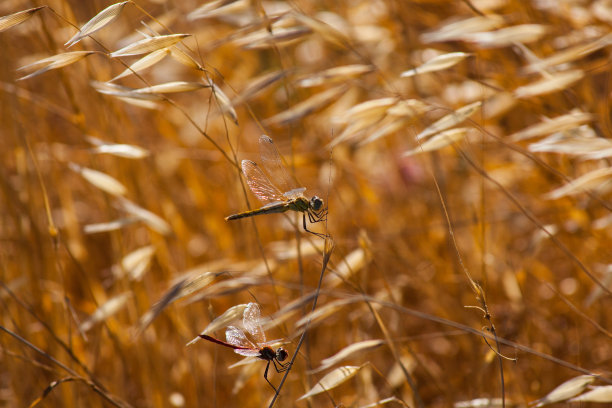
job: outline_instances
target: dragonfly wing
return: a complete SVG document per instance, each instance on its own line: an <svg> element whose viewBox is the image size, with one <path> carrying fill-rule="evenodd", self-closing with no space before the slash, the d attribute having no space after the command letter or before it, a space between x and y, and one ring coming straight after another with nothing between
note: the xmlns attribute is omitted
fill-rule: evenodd
<svg viewBox="0 0 612 408"><path fill-rule="evenodd" d="M248 357L256 357L260 356L261 352L257 349L235 349L234 352L240 355L242 355Z"/></svg>
<svg viewBox="0 0 612 408"><path fill-rule="evenodd" d="M300 188L296 188L286 192L283 195L289 199L294 199L303 196L305 191L306 191L306 188L302 187Z"/></svg>
<svg viewBox="0 0 612 408"><path fill-rule="evenodd" d="M233 350L238 354L246 356L259 356L259 351L256 345L255 345L247 338L245 334L242 330L238 328L233 326L229 326L226 330L226 341L230 344L239 348Z"/></svg>
<svg viewBox="0 0 612 408"><path fill-rule="evenodd" d="M247 183L252 192L256 195L258 199L264 202L273 201L285 201L287 200L280 191L280 190L273 185L265 174L260 169L255 162L248 160L242 160L242 168L246 178Z"/></svg>
<svg viewBox="0 0 612 408"><path fill-rule="evenodd" d="M259 306L257 303L251 302L244 311L243 318L243 324L245 329L257 344L264 343L266 342L266 337L261 325L261 311Z"/></svg>
<svg viewBox="0 0 612 408"><path fill-rule="evenodd" d="M259 140L260 152L262 163L269 175L280 188L283 193L292 189L297 186L294 179L290 176L272 139L266 135L262 135Z"/></svg>
<svg viewBox="0 0 612 408"><path fill-rule="evenodd" d="M284 344L283 340L279 339L275 339L275 340L266 341L265 343L259 344L260 348L267 347L276 348L279 346Z"/></svg>

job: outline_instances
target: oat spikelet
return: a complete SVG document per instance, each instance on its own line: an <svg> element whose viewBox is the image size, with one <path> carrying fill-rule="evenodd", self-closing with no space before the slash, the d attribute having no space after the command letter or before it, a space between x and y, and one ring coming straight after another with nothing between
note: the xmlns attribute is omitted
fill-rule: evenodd
<svg viewBox="0 0 612 408"><path fill-rule="evenodd" d="M335 122L346 124L359 120L374 118L375 121L379 120L387 111L388 108L396 104L400 99L392 97L386 97L388 98L383 98L365 101L354 106L349 109L341 116L334 119Z"/></svg>
<svg viewBox="0 0 612 408"><path fill-rule="evenodd" d="M287 321L295 321L293 316L304 308L315 297L316 293L313 291L299 298L294 300L287 304L281 309L276 312L266 320L262 320L262 324L263 328L267 331L271 328L281 325Z"/></svg>
<svg viewBox="0 0 612 408"><path fill-rule="evenodd" d="M482 104L481 100L465 106L464 106L449 114L443 117L425 129L415 137L420 140L450 128L462 122L467 119L479 110Z"/></svg>
<svg viewBox="0 0 612 408"><path fill-rule="evenodd" d="M298 328L303 328L306 324L310 322L310 328L317 324L329 316L337 312L345 306L356 301L352 299L341 299L334 301L327 304L325 306L319 307L314 311L309 313L294 324Z"/></svg>
<svg viewBox="0 0 612 408"><path fill-rule="evenodd" d="M524 406L520 404L507 399L503 400L503 402L501 398L477 398L475 399L455 402L453 405L454 408L501 408L505 407L510 408L519 408Z"/></svg>
<svg viewBox="0 0 612 408"><path fill-rule="evenodd" d="M304 88L332 84L349 80L358 76L375 71L375 67L371 65L355 64L354 65L350 65L335 67L328 69L306 78L301 79L297 83L297 85Z"/></svg>
<svg viewBox="0 0 612 408"><path fill-rule="evenodd" d="M105 173L95 170L83 167L80 166L74 163L69 163L70 169L78 173L91 184L105 192L115 196L122 196L126 194L127 190L123 184L113 177L112 177Z"/></svg>
<svg viewBox="0 0 612 408"><path fill-rule="evenodd" d="M308 27L329 42L345 49L349 43L349 39L345 35L335 28L330 25L318 20L300 13L294 13L293 16L301 23Z"/></svg>
<svg viewBox="0 0 612 408"><path fill-rule="evenodd" d="M141 147L127 144L120 144L108 143L95 137L89 136L87 138L88 142L96 146L88 151L97 154L108 154L129 159L141 159L150 155L150 151Z"/></svg>
<svg viewBox="0 0 612 408"><path fill-rule="evenodd" d="M306 393L297 400L299 401L330 390L342 384L354 376L363 366L344 366L335 369L326 375Z"/></svg>
<svg viewBox="0 0 612 408"><path fill-rule="evenodd" d="M553 54L548 57L533 62L524 68L525 73L532 73L541 72L558 65L568 63L584 57L605 47L612 43L612 33L591 41L585 44L582 44L568 48Z"/></svg>
<svg viewBox="0 0 612 408"><path fill-rule="evenodd" d="M402 129L405 129L410 121L410 119L405 117L396 117L394 118L390 118L384 122L380 124L380 126L365 139L359 142L359 146L363 146L369 143L373 142L378 139L389 135L393 133Z"/></svg>
<svg viewBox="0 0 612 408"><path fill-rule="evenodd" d="M404 153L404 156L409 156L421 153L435 151L452 144L455 143L464 138L469 130L469 128L462 127L464 128L455 128L440 132L413 149Z"/></svg>
<svg viewBox="0 0 612 408"><path fill-rule="evenodd" d="M72 52L63 53L39 60L35 62L19 68L18 71L39 68L39 69L29 74L18 79L19 80L25 80L37 76L50 70L61 68L78 61L94 53L94 51L76 51Z"/></svg>
<svg viewBox="0 0 612 408"><path fill-rule="evenodd" d="M113 265L111 269L116 279L127 275L130 281L136 281L141 279L146 271L152 259L156 249L150 245L148 246L142 247L135 250L124 256L119 265Z"/></svg>
<svg viewBox="0 0 612 408"><path fill-rule="evenodd" d="M548 32L548 27L538 24L523 24L514 26L502 28L495 31L469 33L461 36L461 40L477 44L483 48L496 48L510 46L516 43L529 43L534 42L542 38Z"/></svg>
<svg viewBox="0 0 612 408"><path fill-rule="evenodd" d="M181 280L164 293L160 299L140 318L139 325L137 335L138 335L147 328L164 309L174 302L195 292L203 288L211 283L218 274L211 272L204 272L193 276L187 277Z"/></svg>
<svg viewBox="0 0 612 408"><path fill-rule="evenodd" d="M260 286L270 282L266 279L257 277L252 277L242 277L224 280L208 287L200 293L189 300L189 303L197 302L206 299L217 297L225 296L246 290L255 286Z"/></svg>
<svg viewBox="0 0 612 408"><path fill-rule="evenodd" d="M563 72L550 75L550 76L518 88L514 91L514 95L518 98L522 98L522 99L564 90L568 88L568 87L584 77L584 71L580 70L571 70Z"/></svg>
<svg viewBox="0 0 612 408"><path fill-rule="evenodd" d="M579 156L583 159L588 160L595 160L612 157L612 141L606 138L581 136L571 134L576 132L566 132L570 135L563 133L556 133L536 143L530 144L528 149L533 152L544 152L565 154L575 156ZM590 127L584 130L593 131Z"/></svg>
<svg viewBox="0 0 612 408"><path fill-rule="evenodd" d="M95 88L97 92L115 97L127 103L146 109L159 109L159 106L156 102L163 100L163 96L159 94L137 92L132 88L126 87L111 83L105 82L92 81L91 85Z"/></svg>
<svg viewBox="0 0 612 408"><path fill-rule="evenodd" d="M561 384L544 397L536 402L535 408L539 408L539 407L568 399L584 391L588 385L592 383L595 379L595 377L591 375L580 375L582 376L575 377Z"/></svg>
<svg viewBox="0 0 612 408"><path fill-rule="evenodd" d="M572 129L589 122L594 118L592 114L583 112L573 112L568 114L555 117L528 127L520 131L515 133L508 138L512 141L515 142L536 137L548 135L556 132L560 132Z"/></svg>
<svg viewBox="0 0 612 408"><path fill-rule="evenodd" d="M569 400L569 402L587 402L612 403L612 388L611 384L606 386L595 386L589 391L583 394Z"/></svg>
<svg viewBox="0 0 612 408"><path fill-rule="evenodd" d="M122 218L104 223L90 224L84 226L83 231L86 234L93 234L98 233L115 231L120 229L126 226L133 224L139 220L132 218Z"/></svg>
<svg viewBox="0 0 612 408"><path fill-rule="evenodd" d="M169 35L162 35L149 37L128 45L118 50L111 53L110 56L114 58L117 57L130 56L143 54L152 52L160 49L169 47L181 41L191 35L187 34L171 34Z"/></svg>
<svg viewBox="0 0 612 408"><path fill-rule="evenodd" d="M127 302L133 295L131 292L124 292L108 300L97 308L95 312L80 325L80 331L86 332L91 329L94 325L107 319L121 310L125 306Z"/></svg>
<svg viewBox="0 0 612 408"><path fill-rule="evenodd" d="M162 235L169 235L172 231L171 227L167 222L157 215L148 210L145 209L126 199L121 196L119 203L123 210L136 217L142 221L148 226L155 231Z"/></svg>
<svg viewBox="0 0 612 408"><path fill-rule="evenodd" d="M297 104L291 108L265 120L264 123L267 125L277 125L282 126L287 125L321 109L330 104L337 96L346 91L346 86L340 86L316 94L308 99Z"/></svg>
<svg viewBox="0 0 612 408"><path fill-rule="evenodd" d="M552 191L545 196L548 199L557 199L566 196L579 194L588 190L592 190L602 194L606 193L612 189L612 167L608 167L595 170L587 173L559 188Z"/></svg>
<svg viewBox="0 0 612 408"><path fill-rule="evenodd" d="M260 50L289 45L304 37L312 32L310 28L301 26L297 26L295 27L284 27L274 28L272 34L266 30L260 30L235 40L234 43L245 50Z"/></svg>
<svg viewBox="0 0 612 408"><path fill-rule="evenodd" d="M379 347L385 343L385 341L380 339L376 339L372 340L367 340L351 344L338 352L332 356L321 361L321 365L317 368L311 371L311 373L314 373L322 371L334 365L356 353L362 353L369 350Z"/></svg>
<svg viewBox="0 0 612 408"><path fill-rule="evenodd" d="M2 32L29 19L33 14L48 6L42 6L33 8L14 13L9 15L0 17L0 32Z"/></svg>
<svg viewBox="0 0 612 408"><path fill-rule="evenodd" d="M205 69L194 59L188 54L181 50L175 46L170 48L170 53L172 58L176 61L183 65L198 71L204 71Z"/></svg>
<svg viewBox="0 0 612 408"><path fill-rule="evenodd" d="M164 83L155 85L148 87L136 89L132 92L137 93L145 94L166 93L175 93L188 92L200 89L209 87L209 86L199 82L174 81L172 82Z"/></svg>
<svg viewBox="0 0 612 408"><path fill-rule="evenodd" d="M77 43L83 38L92 34L114 21L120 14L123 8L129 1L119 2L104 9L82 26L80 30L70 39L64 45L68 48Z"/></svg>
<svg viewBox="0 0 612 408"><path fill-rule="evenodd" d="M411 119L430 110L431 106L419 100L415 99L408 99L404 100L400 100L396 103L391 106L386 110L386 114L390 116L403 117L407 119Z"/></svg>
<svg viewBox="0 0 612 408"><path fill-rule="evenodd" d="M229 98L216 84L212 83L212 88L217 101L219 104L223 113L238 126L238 119L237 114Z"/></svg>
<svg viewBox="0 0 612 408"><path fill-rule="evenodd" d="M92 81L91 84L97 91L103 94L109 95L121 98L130 98L154 101L159 101L164 100L162 96L151 93L143 92L137 92L136 93L137 89L127 87L107 82Z"/></svg>
<svg viewBox="0 0 612 408"><path fill-rule="evenodd" d="M303 257L308 257L317 255L323 251L324 243L320 241L311 241L301 240L299 246L295 240L288 241L278 241L270 243L270 248L275 258L281 261L286 261L298 258L298 254Z"/></svg>
<svg viewBox="0 0 612 408"><path fill-rule="evenodd" d="M198 19L211 18L226 14L232 14L242 12L249 6L249 2L242 0L214 0L199 7L187 15L187 20L192 21Z"/></svg>
<svg viewBox="0 0 612 408"><path fill-rule="evenodd" d="M452 67L471 55L472 54L461 52L453 52L450 53L439 55L429 60L420 66L416 68L402 72L399 77L410 77L425 73L434 72L446 69Z"/></svg>
<svg viewBox="0 0 612 408"><path fill-rule="evenodd" d="M112 82L122 78L138 72L148 68L154 65L159 62L167 56L170 52L170 49L164 48L153 52L143 57L132 64L121 73L113 78L107 82Z"/></svg>
<svg viewBox="0 0 612 408"><path fill-rule="evenodd" d="M325 287L334 287L348 279L363 268L370 261L367 252L362 248L357 248L348 254L333 271L333 273L328 274L325 279Z"/></svg>
<svg viewBox="0 0 612 408"><path fill-rule="evenodd" d="M408 125L416 116L425 112L431 108L428 105L420 101L413 99L402 100L390 97L367 101L354 106L341 116L333 119L334 121L343 124L349 124L345 128L329 145L331 147L350 139L355 139L362 136L367 132L370 132L368 138L360 142L361 146L392 133Z"/></svg>
<svg viewBox="0 0 612 408"><path fill-rule="evenodd" d="M440 42L461 40L465 35L478 32L484 32L498 28L502 26L504 22L503 17L498 15L492 15L490 16L477 16L457 21L453 21L443 24L440 28L421 35L420 40L424 43Z"/></svg>
<svg viewBox="0 0 612 408"><path fill-rule="evenodd" d="M247 86L243 90L237 97L233 99L232 104L234 106L238 106L251 99L260 93L267 88L286 76L288 72L284 71L273 71L256 78L249 82Z"/></svg>

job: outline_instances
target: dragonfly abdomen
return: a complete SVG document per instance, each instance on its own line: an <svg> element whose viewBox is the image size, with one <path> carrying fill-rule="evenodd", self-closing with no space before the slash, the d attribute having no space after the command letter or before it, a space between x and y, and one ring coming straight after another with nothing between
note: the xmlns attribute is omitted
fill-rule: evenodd
<svg viewBox="0 0 612 408"><path fill-rule="evenodd" d="M236 214L231 215L225 218L227 220L234 220L264 214L278 213L282 213L287 211L291 208L285 203L280 203L278 204L260 208L254 210L246 211Z"/></svg>

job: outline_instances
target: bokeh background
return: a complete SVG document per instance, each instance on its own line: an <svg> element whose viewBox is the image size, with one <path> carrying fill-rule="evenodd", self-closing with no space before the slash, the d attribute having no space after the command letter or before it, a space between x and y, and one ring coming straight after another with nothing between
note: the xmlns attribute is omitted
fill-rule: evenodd
<svg viewBox="0 0 612 408"><path fill-rule="evenodd" d="M442 407L497 406L527 406L570 378L591 373L569 398L591 384L600 387L610 382L611 233L610 50L612 4L608 1L477 0L469 1L226 1L158 0L125 2L96 17L83 38L65 46L82 26L111 4L102 0L1 1L0 16L40 7L0 22L1 246L0 398L6 406L267 407L275 392L263 379L264 361L229 367L242 359L231 350L205 341L185 345L231 307L257 301L261 306L268 339L281 339L292 357L305 327L307 333L275 406L378 406ZM272 137L298 184L327 201L328 220L311 228L332 235L334 246L318 289L324 258L324 240L302 231L300 214L270 215L228 222L223 217L262 205L248 189L239 167L241 159L259 161L258 140L263 133ZM130 56L112 52L152 36L188 34ZM328 373L325 392L298 401ZM223 340L226 321L209 334ZM492 331L511 346L482 337ZM270 381L278 386L281 376L271 370ZM134 63L123 78L113 79Z"/></svg>

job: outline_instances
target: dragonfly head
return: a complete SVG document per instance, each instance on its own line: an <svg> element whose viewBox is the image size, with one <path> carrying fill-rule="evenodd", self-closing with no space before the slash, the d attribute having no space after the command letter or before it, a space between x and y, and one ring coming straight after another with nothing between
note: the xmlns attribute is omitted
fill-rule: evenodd
<svg viewBox="0 0 612 408"><path fill-rule="evenodd" d="M285 360L288 356L288 352L284 349L282 348L278 348L276 351L276 360L280 361L281 362Z"/></svg>
<svg viewBox="0 0 612 408"><path fill-rule="evenodd" d="M322 199L317 196L313 196L310 200L310 207L316 212L320 211L322 208L324 203Z"/></svg>

